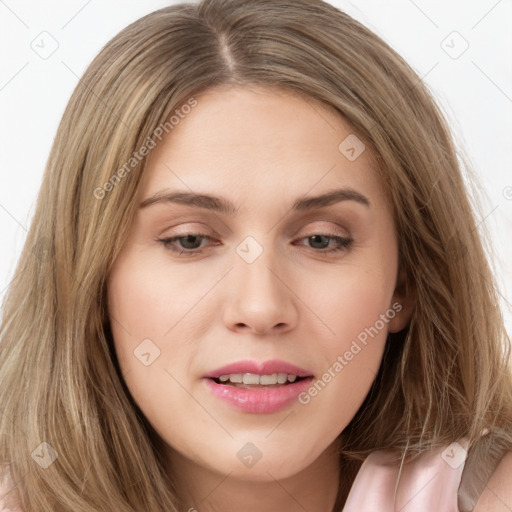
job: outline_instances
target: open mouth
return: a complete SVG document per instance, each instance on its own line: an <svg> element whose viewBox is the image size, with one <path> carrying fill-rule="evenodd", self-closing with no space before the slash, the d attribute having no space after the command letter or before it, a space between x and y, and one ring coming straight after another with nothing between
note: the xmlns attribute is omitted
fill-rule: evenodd
<svg viewBox="0 0 512 512"><path fill-rule="evenodd" d="M210 378L217 384L228 386L249 389L264 389L288 386L311 378L313 377L302 377L290 374L279 374L265 375L247 374L237 374L223 375L217 378Z"/></svg>
<svg viewBox="0 0 512 512"><path fill-rule="evenodd" d="M243 372L238 368L242 365L238 364L235 368L229 366L205 376L204 381L207 388L212 394L232 407L246 413L259 414L271 414L292 405L300 394L306 390L314 378L310 372L294 366L281 364L279 369L283 369L282 373L271 373L270 363L264 370L268 373L260 374L253 370L254 373ZM234 370L240 373L229 373ZM291 373L284 373L287 369Z"/></svg>

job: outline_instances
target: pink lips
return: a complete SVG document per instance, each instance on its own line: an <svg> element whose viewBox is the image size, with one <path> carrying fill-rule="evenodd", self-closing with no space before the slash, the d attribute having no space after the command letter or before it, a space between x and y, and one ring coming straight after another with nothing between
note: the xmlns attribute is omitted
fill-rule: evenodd
<svg viewBox="0 0 512 512"><path fill-rule="evenodd" d="M217 397L234 407L245 412L254 413L272 413L282 409L295 400L299 394L308 388L313 378L312 372L281 360L270 360L259 364L255 361L242 361L222 367L206 374L203 380L208 389ZM242 388L218 383L213 380L223 375L232 374L243 374L246 373L265 375L270 375L276 373L283 373L303 377L303 380L298 381L271 388Z"/></svg>

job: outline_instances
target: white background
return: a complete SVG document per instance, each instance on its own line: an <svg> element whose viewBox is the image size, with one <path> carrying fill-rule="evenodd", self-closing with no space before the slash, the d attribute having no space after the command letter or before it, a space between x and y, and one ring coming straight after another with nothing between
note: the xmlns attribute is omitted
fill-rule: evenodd
<svg viewBox="0 0 512 512"><path fill-rule="evenodd" d="M502 300L508 331L512 333L512 174L512 0L396 0L392 1L364 0L354 1L330 1L375 31L406 59L435 95L450 123L457 143L469 157L488 196L479 228L491 231L495 252L493 261L501 288ZM106 42L131 22L148 13L171 4L169 0L122 1L78 0L54 1L0 0L0 175L0 301L5 294L26 236L45 165L58 124L71 94L86 67ZM49 57L43 53L56 48ZM454 59L468 44L468 49Z"/></svg>

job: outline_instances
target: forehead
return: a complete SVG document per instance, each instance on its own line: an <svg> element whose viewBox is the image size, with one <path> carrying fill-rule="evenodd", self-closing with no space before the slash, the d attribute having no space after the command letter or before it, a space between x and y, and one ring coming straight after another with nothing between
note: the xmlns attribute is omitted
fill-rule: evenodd
<svg viewBox="0 0 512 512"><path fill-rule="evenodd" d="M372 156L357 136L352 126L333 108L309 97L278 88L234 87L225 86L209 90L196 97L197 105L186 114L150 153L140 191L146 197L164 189L237 195L251 196L253 200L285 194L295 197L311 192L315 194L339 186L363 189L367 195L377 194L382 187L374 168Z"/></svg>
<svg viewBox="0 0 512 512"><path fill-rule="evenodd" d="M254 87L248 88L224 86L208 90L196 98L197 104L188 114L180 116L179 122L166 136L152 156L157 156L161 153L170 151L177 146L184 150L193 148L196 153L214 153L226 150L234 150L238 153L260 154L262 157L284 155L291 149L295 152L299 149L303 151L337 150L339 136L344 133L348 134L354 131L348 122L333 108L310 97L275 87L270 88Z"/></svg>

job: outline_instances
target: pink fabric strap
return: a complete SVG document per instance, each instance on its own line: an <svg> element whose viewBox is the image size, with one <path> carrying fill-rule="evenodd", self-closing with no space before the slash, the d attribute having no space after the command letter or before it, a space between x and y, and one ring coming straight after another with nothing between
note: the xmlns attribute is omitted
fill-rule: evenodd
<svg viewBox="0 0 512 512"><path fill-rule="evenodd" d="M355 479L342 512L448 512L458 512L457 495L462 475L468 444L465 440L423 453L416 458L402 465L395 452L384 450L372 452L363 463Z"/></svg>

